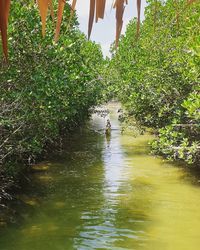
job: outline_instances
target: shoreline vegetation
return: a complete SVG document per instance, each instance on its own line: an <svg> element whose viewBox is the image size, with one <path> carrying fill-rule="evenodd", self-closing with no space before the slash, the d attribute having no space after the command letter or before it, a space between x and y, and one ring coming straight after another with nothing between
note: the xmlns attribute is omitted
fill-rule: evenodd
<svg viewBox="0 0 200 250"><path fill-rule="evenodd" d="M71 22L71 30L67 26L67 21L70 15L70 7L65 9L59 42L52 42L53 33L52 22L47 22L46 36L44 40L40 33L41 28L39 12L34 7L34 3L28 3L24 4L23 0L12 2L9 30L10 63L7 67L2 67L0 73L0 201L11 198L7 191L16 181L24 170L28 169L48 148L57 147L63 135L78 127L89 117L89 110L103 101L107 101L114 98L120 101L127 113L124 119L141 133L145 133L145 128L149 128L156 133L157 138L152 144L154 154L161 155L170 160L182 161L189 166L198 167L200 162L200 94L199 74L200 70L199 41L199 15L200 3L196 3L187 8L184 13L180 13L179 20L172 21L176 11L171 0L164 2L156 1L157 7L154 2L150 0L145 12L145 19L141 25L140 38L135 38L137 27L137 20L132 20L128 26L126 33L121 37L118 50L111 46L112 58L103 59L100 46L86 39L85 35L79 31L76 15ZM182 9L185 1L180 1L178 8Z"/></svg>
<svg viewBox="0 0 200 250"><path fill-rule="evenodd" d="M89 114L89 109L97 105L100 98L102 85L99 72L103 61L103 56L99 45L87 40L84 34L79 31L76 15L71 22L71 29L69 30L67 21L70 15L70 7L65 8L61 30L60 38L58 44L52 41L53 33L52 22L48 19L46 30L46 37L42 38L40 31L40 16L32 1L25 3L23 0L12 2L9 29L9 43L10 53L8 66L3 66L0 70L0 179L0 201L5 198L10 198L6 190L19 179L21 173L50 147L55 144L59 144L62 134L68 133L77 127L87 119Z"/></svg>
<svg viewBox="0 0 200 250"><path fill-rule="evenodd" d="M152 145L154 153L159 154L171 160L181 160L189 165L198 167L200 164L200 61L199 39L200 35L199 22L199 18L200 2L195 1L195 5L184 8L186 1L179 1L175 9L173 1L170 0L166 1L148 1L148 5L145 10L145 19L142 23L140 29L140 35L139 39L135 38L135 31L137 28L137 20L132 20L128 26L125 35L121 36L118 49L112 48L112 59L107 61L107 65L104 69L106 91L105 95L108 99L117 96L119 100L124 106L127 111L128 116L132 117L143 126L150 127L158 131L157 140L154 141ZM173 18L177 15L177 9L185 11L179 13L177 19Z"/></svg>

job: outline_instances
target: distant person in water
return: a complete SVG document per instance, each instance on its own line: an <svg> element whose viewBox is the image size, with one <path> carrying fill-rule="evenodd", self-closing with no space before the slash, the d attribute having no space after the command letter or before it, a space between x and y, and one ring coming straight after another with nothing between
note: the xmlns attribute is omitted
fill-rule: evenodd
<svg viewBox="0 0 200 250"><path fill-rule="evenodd" d="M106 129L105 132L106 136L110 136L111 132L111 124L109 119L107 119Z"/></svg>

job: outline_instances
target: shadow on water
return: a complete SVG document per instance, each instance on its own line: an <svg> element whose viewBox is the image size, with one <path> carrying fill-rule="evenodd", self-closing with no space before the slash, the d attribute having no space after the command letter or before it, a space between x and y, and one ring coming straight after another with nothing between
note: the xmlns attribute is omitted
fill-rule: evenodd
<svg viewBox="0 0 200 250"><path fill-rule="evenodd" d="M12 224L1 230L0 237L0 249L22 249L62 249L63 245L67 249L75 249L75 242L79 240L81 229L84 223L84 213L88 210L92 212L100 209L103 203L104 198L102 194L104 176L102 158L103 137L98 136L94 133L88 131L84 134L73 135L70 143L59 158L50 161L36 166L32 174L28 176L29 182L22 187L23 193L18 195L18 199L11 205L15 211L15 217Z"/></svg>
<svg viewBox="0 0 200 250"><path fill-rule="evenodd" d="M88 250L92 249L119 250L129 249L134 250L173 250L199 250L200 240L197 233L200 227L199 200L200 191L197 178L182 167L178 167L150 155L148 142L153 137L146 135L135 137L125 133L121 134L117 114L118 105L109 103L108 108L112 112L103 117L95 113L87 127L67 138L63 152L50 154L48 162L44 162L33 167L32 173L28 176L28 180L23 186L12 206L14 213L12 217L12 223L0 229L0 250ZM107 115L111 121L112 127L111 135L106 137L104 132Z"/></svg>

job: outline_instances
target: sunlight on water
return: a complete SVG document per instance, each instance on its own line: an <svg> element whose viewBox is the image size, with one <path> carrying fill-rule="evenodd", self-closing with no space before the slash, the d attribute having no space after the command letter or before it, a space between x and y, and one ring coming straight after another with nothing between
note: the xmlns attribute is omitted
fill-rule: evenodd
<svg viewBox="0 0 200 250"><path fill-rule="evenodd" d="M117 110L119 106L111 103L108 107L112 112L106 117L102 117L97 114L93 115L89 125L66 140L66 146L62 154L49 156L49 161L34 166L33 170L23 188L23 193L17 193L17 200L11 204L10 221L7 225L4 218L0 218L0 250L77 250L102 249L123 250L127 249L134 250L200 250L200 239L199 235L200 225L200 188L197 174L154 157L149 154L150 150L148 144L152 137L148 135L141 135L136 138L129 133L121 135L120 126L117 117ZM111 120L112 128L111 136L106 138L104 131L107 117Z"/></svg>

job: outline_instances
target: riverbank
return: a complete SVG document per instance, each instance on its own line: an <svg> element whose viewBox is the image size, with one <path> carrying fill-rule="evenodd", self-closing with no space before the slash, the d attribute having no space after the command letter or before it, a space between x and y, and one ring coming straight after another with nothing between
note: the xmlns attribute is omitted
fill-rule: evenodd
<svg viewBox="0 0 200 250"><path fill-rule="evenodd" d="M127 131L131 132L135 136L141 135L147 133L154 135L151 144L151 150L153 155L161 156L171 162L175 164L180 164L185 165L186 168L195 168L199 169L200 153L200 147L198 143L199 131L199 126L194 124L189 124L189 126L183 124L177 125L175 124L168 127L172 134L172 135L167 136L163 130L158 128L144 126L141 122L137 121L134 116L129 114L129 112L123 112L121 109L120 120L122 123L122 132ZM180 144L180 141L177 140L172 143L170 140L171 136L175 136L180 139L184 129L189 131L193 130L192 134L191 132L186 133L197 140L197 143L189 144L188 140L185 140L185 143Z"/></svg>
<svg viewBox="0 0 200 250"><path fill-rule="evenodd" d="M9 203L9 200L15 199L15 191L21 187L21 185L35 166L46 159L48 159L50 155L54 152L54 154L62 152L63 148L67 141L70 137L70 134L76 133L77 130L81 129L81 126L85 126L86 121L88 120L90 115L88 110L87 114L85 111L85 117L82 116L71 122L71 124L67 124L60 126L59 132L55 138L52 138L44 143L41 148L39 152L24 152L23 154L19 151L17 155L12 155L5 157L4 162L0 166L0 208L7 208L7 203ZM8 139L6 143L10 142Z"/></svg>

